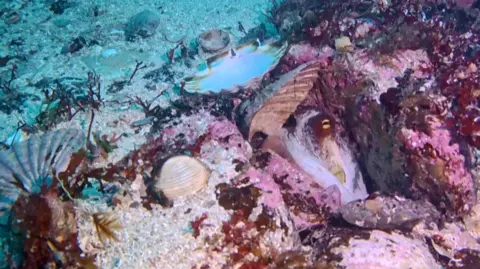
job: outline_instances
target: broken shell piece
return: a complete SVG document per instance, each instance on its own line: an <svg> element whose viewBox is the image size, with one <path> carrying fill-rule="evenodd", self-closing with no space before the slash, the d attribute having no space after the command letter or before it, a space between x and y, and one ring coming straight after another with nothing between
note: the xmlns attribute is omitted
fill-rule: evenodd
<svg viewBox="0 0 480 269"><path fill-rule="evenodd" d="M351 44L350 38L346 36L342 36L342 37L336 39L335 42L335 48L337 51L344 52L349 52L353 51L354 48L352 42Z"/></svg>
<svg viewBox="0 0 480 269"><path fill-rule="evenodd" d="M227 47L227 46L230 42L230 38L229 34L225 31L217 29L211 29L211 30L201 33L198 38L198 42L203 52L210 53L215 53Z"/></svg>
<svg viewBox="0 0 480 269"><path fill-rule="evenodd" d="M287 44L279 41L263 45L258 41L244 44L228 51L214 56L208 59L203 69L192 76L185 78L185 83L184 90L193 93L218 93L223 90L235 90L236 86L246 86L256 79L261 79L263 75L276 66L286 50Z"/></svg>
<svg viewBox="0 0 480 269"><path fill-rule="evenodd" d="M169 199L174 199L185 196L191 195L201 190L207 183L210 175L210 171L206 166L196 159L192 157L184 155L170 157L163 165L159 173L155 178L155 189L162 192Z"/></svg>

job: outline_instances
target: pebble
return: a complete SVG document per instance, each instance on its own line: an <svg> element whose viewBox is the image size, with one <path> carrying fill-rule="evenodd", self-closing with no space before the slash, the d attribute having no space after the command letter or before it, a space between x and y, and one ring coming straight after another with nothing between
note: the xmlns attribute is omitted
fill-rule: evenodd
<svg viewBox="0 0 480 269"><path fill-rule="evenodd" d="M160 24L160 17L155 13L149 10L145 10L131 17L128 21L125 28L125 33L127 40L131 41L138 36L144 38L154 35L156 30Z"/></svg>
<svg viewBox="0 0 480 269"><path fill-rule="evenodd" d="M61 18L59 19L57 19L53 21L53 24L58 27L61 28L63 28L67 26L71 23L70 20Z"/></svg>
<svg viewBox="0 0 480 269"><path fill-rule="evenodd" d="M101 52L101 56L104 57L109 57L117 54L117 50L113 48L109 48L111 49L105 49Z"/></svg>

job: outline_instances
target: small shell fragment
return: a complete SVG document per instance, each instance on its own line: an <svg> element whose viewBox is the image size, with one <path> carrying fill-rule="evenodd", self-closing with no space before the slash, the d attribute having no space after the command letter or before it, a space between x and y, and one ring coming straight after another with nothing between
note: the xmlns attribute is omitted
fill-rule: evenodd
<svg viewBox="0 0 480 269"><path fill-rule="evenodd" d="M349 52L353 51L353 45L350 40L350 38L346 36L342 36L342 37L336 39L335 42L335 49L338 51L345 52Z"/></svg>
<svg viewBox="0 0 480 269"><path fill-rule="evenodd" d="M155 178L155 189L162 192L169 199L174 199L194 194L202 189L207 183L210 175L210 171L206 166L196 159L192 157L184 155L170 157L163 165L159 173Z"/></svg>

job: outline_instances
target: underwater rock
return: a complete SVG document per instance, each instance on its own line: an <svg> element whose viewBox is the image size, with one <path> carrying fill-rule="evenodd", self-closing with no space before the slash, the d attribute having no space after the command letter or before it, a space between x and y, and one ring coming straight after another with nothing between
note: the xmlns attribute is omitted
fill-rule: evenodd
<svg viewBox="0 0 480 269"><path fill-rule="evenodd" d="M468 163L462 153L460 144L452 142L454 136L445 117L449 112L448 105L445 97L431 93L431 89L426 92L413 93L412 86L401 86L392 88L380 96L381 106L376 101L365 98L352 101L351 106L357 109L347 110L348 127L354 139L361 149L359 159L373 181L378 190L388 193L397 192L409 197L426 194L433 204L452 213L463 213L476 201L473 179L468 167ZM376 92L375 88L370 93Z"/></svg>
<svg viewBox="0 0 480 269"><path fill-rule="evenodd" d="M480 263L480 251L476 250L466 249L462 249L455 253L454 257L452 259L448 264L445 269L477 269Z"/></svg>
<svg viewBox="0 0 480 269"><path fill-rule="evenodd" d="M20 14L18 12L14 11L15 12L12 12L6 16L5 17L4 21L8 24L15 24L19 22L21 18Z"/></svg>
<svg viewBox="0 0 480 269"><path fill-rule="evenodd" d="M336 210L340 205L340 191L336 188L328 188L324 190L316 181L283 158L275 154L271 154L266 163L266 167L251 168L239 177L239 182L243 182L244 179L254 183L257 188L261 190L262 195L258 202L273 210L285 206L293 225L297 229L303 229L310 226L325 223L328 218L328 212ZM261 159L261 156L256 157Z"/></svg>
<svg viewBox="0 0 480 269"><path fill-rule="evenodd" d="M271 70L277 65L287 48L287 44L281 41L263 44L256 41L245 44L236 47L227 52L221 53L208 59L206 65L203 69L192 76L186 77L184 89L189 92L206 94L211 93L218 93L222 91L227 91L236 92L242 87L247 87L259 82L267 72Z"/></svg>
<svg viewBox="0 0 480 269"><path fill-rule="evenodd" d="M469 231L477 235L478 236L480 236L480 204L476 204L469 213L469 214L465 216L463 220L466 228Z"/></svg>
<svg viewBox="0 0 480 269"><path fill-rule="evenodd" d="M332 268L359 269L407 269L411 268L420 269L441 269L442 267L434 258L425 242L421 239L409 237L396 232L392 232L388 233L380 230L374 230L370 231L357 229L353 230L346 228L336 228L329 227L322 229L314 230L311 237L302 241L310 241L314 250L314 261L319 260L326 261Z"/></svg>
<svg viewBox="0 0 480 269"><path fill-rule="evenodd" d="M55 0L50 6L50 11L51 11L55 14L63 14L65 11L67 9L75 6L76 5L68 0Z"/></svg>
<svg viewBox="0 0 480 269"><path fill-rule="evenodd" d="M252 150L249 144L243 137L234 123L225 119L219 119L208 124L208 133L211 140L217 141L221 146L229 149L230 150L235 150L238 156L238 160L244 162L248 162L248 161L252 155ZM202 150L201 155L206 158L206 152Z"/></svg>
<svg viewBox="0 0 480 269"><path fill-rule="evenodd" d="M282 64L283 63L289 64L288 65L289 70L302 64L309 63L313 61L326 62L328 58L333 56L335 51L331 47L327 46L320 48L307 43L300 43L291 45L289 51L282 60Z"/></svg>
<svg viewBox="0 0 480 269"><path fill-rule="evenodd" d="M71 155L83 146L85 139L82 131L74 129L62 129L57 131L46 133L42 135L35 135L24 141L13 144L9 150L4 151L0 151L0 212L8 209L17 199L23 193L39 193L42 187L48 187L52 182L52 173L58 174L66 169L70 161Z"/></svg>
<svg viewBox="0 0 480 269"><path fill-rule="evenodd" d="M472 6L476 1L477 0L456 0L455 3L456 3L458 7L463 8L468 8Z"/></svg>
<svg viewBox="0 0 480 269"><path fill-rule="evenodd" d="M86 45L86 41L84 37L80 36L77 37L71 40L69 44L67 44L62 48L61 53L64 54L70 53L74 53L80 50Z"/></svg>
<svg viewBox="0 0 480 269"><path fill-rule="evenodd" d="M63 18L60 18L55 20L54 19L53 24L56 26L60 28L62 28L66 27L71 24L71 21L67 19Z"/></svg>
<svg viewBox="0 0 480 269"><path fill-rule="evenodd" d="M480 253L480 245L477 240L477 235L472 232L465 230L465 226L460 223L444 223L441 225L442 229L436 229L435 226L430 226L420 225L416 226L412 232L417 237L427 238L428 242L431 246L432 252L438 254L441 259L437 259L445 266L451 261L461 257L456 254L465 250L469 250ZM447 258L446 260L442 258Z"/></svg>
<svg viewBox="0 0 480 269"><path fill-rule="evenodd" d="M287 36L291 33L297 30L301 27L302 21L302 17L300 16L299 11L287 11L282 14L281 22L278 29L283 36Z"/></svg>
<svg viewBox="0 0 480 269"><path fill-rule="evenodd" d="M460 145L452 142L452 134L444 118L448 110L441 96L428 94L418 94L405 98L406 93L398 92L394 94L390 90L381 96L382 105L366 99L360 100L350 106L359 108L348 112L347 116L350 130L356 143L360 146L360 160L379 191L388 193L397 192L409 197L413 197L425 194L433 204L452 213L459 213L464 212L476 201L473 179L467 167L466 158L462 155ZM389 119L394 119L391 124L387 123Z"/></svg>
<svg viewBox="0 0 480 269"><path fill-rule="evenodd" d="M414 201L401 197L375 196L366 200L358 201L353 201L343 206L340 210L343 219L353 225L364 228L385 230L396 229L411 229L417 224L422 221L427 223L440 221L440 214L432 204L426 201Z"/></svg>
<svg viewBox="0 0 480 269"><path fill-rule="evenodd" d="M154 35L156 30L160 24L160 16L153 12L148 10L145 10L131 17L126 24L125 29L125 36L128 41L132 41L138 36L142 38L146 38Z"/></svg>
<svg viewBox="0 0 480 269"><path fill-rule="evenodd" d="M402 142L408 155L409 172L415 186L427 193L431 201L437 204L444 203L444 207L457 213L467 212L472 205L476 202L476 191L472 176L466 167L465 157L461 154L459 145L452 142L452 137L446 126L439 117L432 115L424 116L425 131L416 131L405 127L399 130L398 135L399 142Z"/></svg>
<svg viewBox="0 0 480 269"><path fill-rule="evenodd" d="M218 29L214 29L207 31L200 34L197 40L203 52L208 53L213 53L218 52L228 46L230 42L230 37L228 33L222 30Z"/></svg>

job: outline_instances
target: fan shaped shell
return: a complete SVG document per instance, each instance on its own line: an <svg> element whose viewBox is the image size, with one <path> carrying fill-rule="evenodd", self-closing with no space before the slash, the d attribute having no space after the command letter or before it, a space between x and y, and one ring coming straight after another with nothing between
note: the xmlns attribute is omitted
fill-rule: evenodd
<svg viewBox="0 0 480 269"><path fill-rule="evenodd" d="M210 171L206 166L196 159L192 157L184 155L170 157L163 165L159 173L156 178L155 189L158 191L162 191L165 196L170 199L175 199L184 196L191 195L201 190L207 183L210 175Z"/></svg>
<svg viewBox="0 0 480 269"><path fill-rule="evenodd" d="M3 211L16 201L21 192L36 193L40 192L42 186L50 186L52 178L50 176L54 170L57 174L64 171L68 166L72 154L77 151L83 146L85 139L83 134L80 130L72 129L62 129L55 131L39 135L35 135L24 141L13 144L9 150L0 151L0 211Z"/></svg>
<svg viewBox="0 0 480 269"><path fill-rule="evenodd" d="M281 133L281 128L288 118L296 110L298 106L306 97L315 84L315 82L319 77L319 73L321 68L320 64L316 63L306 67L292 79L282 86L278 92L272 97L266 101L260 110L256 112L251 121L249 127L249 138L250 140L255 133L260 131L270 136L279 136Z"/></svg>

